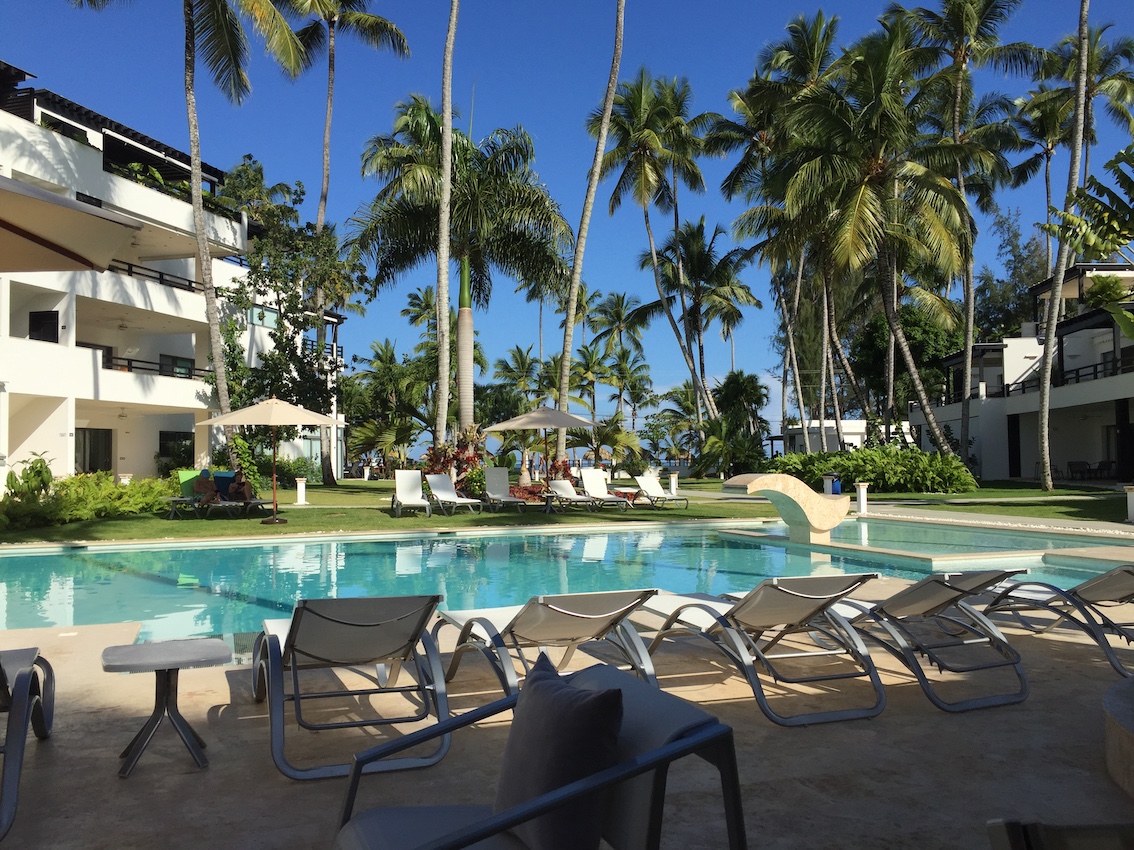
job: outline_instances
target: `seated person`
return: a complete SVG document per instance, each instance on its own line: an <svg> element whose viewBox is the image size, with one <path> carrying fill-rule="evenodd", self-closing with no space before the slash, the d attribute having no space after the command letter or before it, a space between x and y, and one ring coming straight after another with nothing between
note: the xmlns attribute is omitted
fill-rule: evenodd
<svg viewBox="0 0 1134 850"><path fill-rule="evenodd" d="M199 503L205 505L219 503L220 499L220 495L208 469L203 469L197 478L193 480L192 489L195 497Z"/></svg>
<svg viewBox="0 0 1134 850"><path fill-rule="evenodd" d="M235 473L234 478L228 489L228 499L231 501L239 501L248 502L253 500L253 495L251 483L246 479L242 471L238 470Z"/></svg>

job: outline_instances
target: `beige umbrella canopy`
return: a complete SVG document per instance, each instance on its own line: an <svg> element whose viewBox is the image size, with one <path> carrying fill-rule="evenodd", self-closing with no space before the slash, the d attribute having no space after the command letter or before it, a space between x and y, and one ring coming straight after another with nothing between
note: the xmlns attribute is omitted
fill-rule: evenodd
<svg viewBox="0 0 1134 850"><path fill-rule="evenodd" d="M104 271L117 252L141 231L142 223L132 218L63 196L17 180L0 176L0 272L97 270Z"/></svg>
<svg viewBox="0 0 1134 850"><path fill-rule="evenodd" d="M221 415L199 423L197 427L214 425L223 426L270 426L272 431L273 467L272 476L273 498L273 517L262 522L277 524L287 521L278 517L276 470L277 451L276 426L324 426L337 427L340 423L334 418L274 398Z"/></svg>
<svg viewBox="0 0 1134 850"><path fill-rule="evenodd" d="M547 441L547 430L562 428L594 428L598 424L594 421L554 408L542 406L505 421L486 427L484 431L544 430L545 456L550 464ZM527 481L527 469L521 471L521 485Z"/></svg>

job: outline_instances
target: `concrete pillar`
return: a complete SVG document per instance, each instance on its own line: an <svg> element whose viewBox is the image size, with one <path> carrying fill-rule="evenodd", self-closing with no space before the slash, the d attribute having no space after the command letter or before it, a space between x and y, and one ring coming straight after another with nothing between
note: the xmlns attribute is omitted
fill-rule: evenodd
<svg viewBox="0 0 1134 850"><path fill-rule="evenodd" d="M1134 486L1127 485L1123 487L1127 497L1127 511L1128 513L1127 522L1134 523Z"/></svg>
<svg viewBox="0 0 1134 850"><path fill-rule="evenodd" d="M670 473L669 480L670 496L677 496L677 491L678 473Z"/></svg>
<svg viewBox="0 0 1134 850"><path fill-rule="evenodd" d="M857 513L861 516L868 514L867 499L867 490L869 486L869 482L856 482L855 485L857 496Z"/></svg>
<svg viewBox="0 0 1134 850"><path fill-rule="evenodd" d="M307 479L304 477L297 477L296 482L297 488L296 505L304 505L308 504L305 499L305 495Z"/></svg>

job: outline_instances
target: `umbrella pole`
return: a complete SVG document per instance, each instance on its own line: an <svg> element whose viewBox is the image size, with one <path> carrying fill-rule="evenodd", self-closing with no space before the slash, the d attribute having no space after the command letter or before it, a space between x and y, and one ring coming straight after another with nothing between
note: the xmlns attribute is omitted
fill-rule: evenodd
<svg viewBox="0 0 1134 850"><path fill-rule="evenodd" d="M277 482L277 474L276 470L277 454L276 427L272 425L272 442L273 452L272 475L273 501L273 513L272 517L262 520L262 524L286 524L287 520L278 517Z"/></svg>

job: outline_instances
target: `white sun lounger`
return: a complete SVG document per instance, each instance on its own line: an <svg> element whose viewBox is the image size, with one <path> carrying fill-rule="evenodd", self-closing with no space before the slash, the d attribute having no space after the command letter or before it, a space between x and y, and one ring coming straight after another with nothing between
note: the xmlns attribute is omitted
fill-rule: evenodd
<svg viewBox="0 0 1134 850"><path fill-rule="evenodd" d="M495 510L515 504L519 512L523 512L526 500L510 495L508 469L501 467L486 467L484 470L486 495L490 509Z"/></svg>
<svg viewBox="0 0 1134 850"><path fill-rule="evenodd" d="M431 491L431 496L443 514L452 515L459 506L468 507L470 513L479 513L484 504L481 500L462 496L457 493L452 480L448 474L429 474L425 476Z"/></svg>
<svg viewBox="0 0 1134 850"><path fill-rule="evenodd" d="M609 505L615 506L624 511L630 504L629 500L624 497L610 493L608 489L605 476L602 470L594 468L581 469L581 477L584 491L586 495L592 498L597 506L601 507Z"/></svg>
<svg viewBox="0 0 1134 850"><path fill-rule="evenodd" d="M588 510L594 510L596 506L594 498L577 492L569 480L561 479L550 479L547 483L550 489L552 497L557 505L564 506L574 505L584 507Z"/></svg>
<svg viewBox="0 0 1134 850"><path fill-rule="evenodd" d="M684 506L688 508L689 502L688 498L669 494L665 492L659 479L654 475L635 476L635 480L639 488L639 495L643 496L649 502L652 507L659 508L668 503L684 502Z"/></svg>
<svg viewBox="0 0 1134 850"><path fill-rule="evenodd" d="M403 510L424 510L427 517L431 516L432 509L429 501L423 496L422 473L418 470L395 470L395 492L392 498L392 506L395 517L400 517Z"/></svg>

